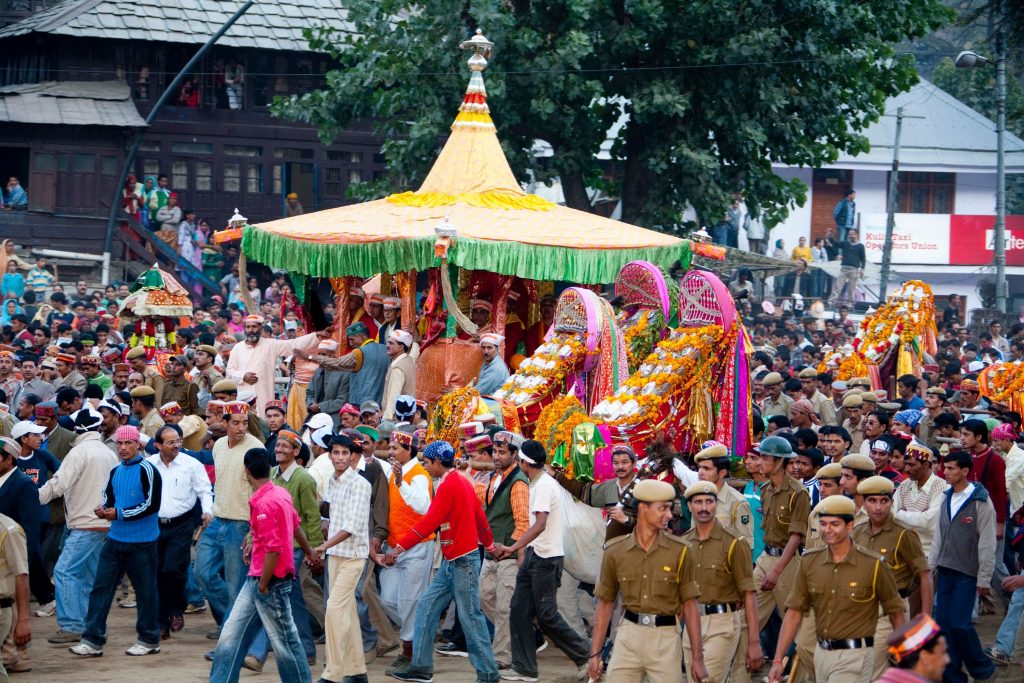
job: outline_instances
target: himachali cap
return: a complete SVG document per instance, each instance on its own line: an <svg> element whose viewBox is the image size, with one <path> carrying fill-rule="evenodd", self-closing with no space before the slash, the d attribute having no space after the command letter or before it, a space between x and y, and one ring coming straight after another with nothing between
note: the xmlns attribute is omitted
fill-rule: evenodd
<svg viewBox="0 0 1024 683"><path fill-rule="evenodd" d="M407 347L411 348L413 344L413 336L408 332L401 329L393 329L388 336L389 339L393 339L399 343L403 344Z"/></svg>
<svg viewBox="0 0 1024 683"><path fill-rule="evenodd" d="M701 495L707 495L717 498L718 493L718 489L716 485L705 481L698 481L687 488L684 493L684 497L689 501L694 497ZM634 487L634 498L636 496Z"/></svg>
<svg viewBox="0 0 1024 683"><path fill-rule="evenodd" d="M127 351L125 355L126 360L131 360L140 357L144 357L146 353L145 347L141 346L136 346Z"/></svg>
<svg viewBox="0 0 1024 683"><path fill-rule="evenodd" d="M346 336L365 335L369 336L369 331L366 325L362 322L355 322L347 327L346 332Z"/></svg>
<svg viewBox="0 0 1024 683"><path fill-rule="evenodd" d="M229 415L236 415L241 414L246 416L249 412L249 404L243 401L237 400L224 403L224 414Z"/></svg>
<svg viewBox="0 0 1024 683"><path fill-rule="evenodd" d="M206 412L209 414L223 414L223 411L225 403L219 400L213 399L208 402Z"/></svg>
<svg viewBox="0 0 1024 683"><path fill-rule="evenodd" d="M425 443L427 438L428 430L424 428L419 428L414 431L414 435L415 435L419 443Z"/></svg>
<svg viewBox="0 0 1024 683"><path fill-rule="evenodd" d="M283 415L285 414L284 402L280 400L271 400L266 402L264 409L264 413L271 410L275 410L279 412Z"/></svg>
<svg viewBox="0 0 1024 683"><path fill-rule="evenodd" d="M300 448L302 444L300 436L296 432L289 430L283 429L278 432L277 437L278 441L284 441L290 444L295 448Z"/></svg>
<svg viewBox="0 0 1024 683"><path fill-rule="evenodd" d="M16 348L13 346L5 344L0 344L0 357L13 357L16 352Z"/></svg>
<svg viewBox="0 0 1024 683"><path fill-rule="evenodd" d="M55 360L51 357L45 357L40 363L40 368L49 369L55 369L56 367Z"/></svg>
<svg viewBox="0 0 1024 683"><path fill-rule="evenodd" d="M417 439L415 434L401 429L397 429L391 433L391 442L406 449L410 449L417 446Z"/></svg>
<svg viewBox="0 0 1024 683"><path fill-rule="evenodd" d="M155 396L155 391L153 388L146 385L141 385L136 387L130 391L130 396L133 398L140 398L150 396Z"/></svg>
<svg viewBox="0 0 1024 683"><path fill-rule="evenodd" d="M800 371L797 378L804 379L816 379L818 375L817 370L811 367L809 367Z"/></svg>
<svg viewBox="0 0 1024 683"><path fill-rule="evenodd" d="M55 359L58 362L62 362L70 365L74 365L77 361L77 357L72 354L62 353L58 353Z"/></svg>
<svg viewBox="0 0 1024 683"><path fill-rule="evenodd" d="M100 361L99 357L91 355L85 355L80 358L79 363L82 365L99 365Z"/></svg>
<svg viewBox="0 0 1024 683"><path fill-rule="evenodd" d="M831 495L820 501L814 510L820 516L846 516L853 517L856 512L856 507L853 500L842 495Z"/></svg>
<svg viewBox="0 0 1024 683"><path fill-rule="evenodd" d="M466 449L474 451L479 451L492 446L493 444L491 437L488 435L484 434L468 440L466 442Z"/></svg>
<svg viewBox="0 0 1024 683"><path fill-rule="evenodd" d="M0 437L0 449L10 457L15 458L21 456L21 447L12 437Z"/></svg>
<svg viewBox="0 0 1024 683"><path fill-rule="evenodd" d="M888 652L894 663L898 664L907 657L923 649L941 635L941 628L936 621L929 616L922 613L917 615L890 636L887 642L888 646Z"/></svg>
<svg viewBox="0 0 1024 683"><path fill-rule="evenodd" d="M470 309L484 309L489 312L493 310L493 304L485 300L479 299L474 299L470 301Z"/></svg>
<svg viewBox="0 0 1024 683"><path fill-rule="evenodd" d="M765 376L762 382L763 386L772 386L783 383L783 380L781 374L777 372L772 372Z"/></svg>
<svg viewBox="0 0 1024 683"><path fill-rule="evenodd" d="M383 304L384 298L382 294L378 293L373 293L370 298L370 304Z"/></svg>
<svg viewBox="0 0 1024 683"><path fill-rule="evenodd" d="M874 495L884 495L891 496L895 489L893 482L885 477L876 475L862 480L857 486L857 493L863 496Z"/></svg>
<svg viewBox="0 0 1024 683"><path fill-rule="evenodd" d="M250 314L245 317L244 320L245 323L254 323L262 325L265 321L264 317L260 315L254 314Z"/></svg>
<svg viewBox="0 0 1024 683"><path fill-rule="evenodd" d="M932 461L934 454L931 448L919 442L914 441L907 445L905 452L905 457L912 458L917 461L927 463Z"/></svg>
<svg viewBox="0 0 1024 683"><path fill-rule="evenodd" d="M401 308L401 300L396 297L385 297L383 300L383 308L386 309L397 310Z"/></svg>
<svg viewBox="0 0 1024 683"><path fill-rule="evenodd" d="M840 461L840 467L859 471L874 472L875 468L874 461L868 456L857 454L852 454L843 457Z"/></svg>
<svg viewBox="0 0 1024 683"><path fill-rule="evenodd" d="M337 351L338 347L338 342L332 339L323 339L318 343L317 348L322 351L333 352Z"/></svg>
<svg viewBox="0 0 1024 683"><path fill-rule="evenodd" d="M447 441L434 441L426 446L422 453L424 459L428 459L436 461L446 467L453 467L455 452L453 447Z"/></svg>
<svg viewBox="0 0 1024 683"><path fill-rule="evenodd" d="M115 441L131 441L140 442L140 433L136 427L129 425L124 425L115 430Z"/></svg>
<svg viewBox="0 0 1024 683"><path fill-rule="evenodd" d="M524 441L524 437L509 431L499 431L492 438L492 442L495 444L505 444L512 448L518 450Z"/></svg>
<svg viewBox="0 0 1024 683"><path fill-rule="evenodd" d="M963 379L960 384L960 391L966 390L975 392L980 389L980 385L976 380L970 379Z"/></svg>
<svg viewBox="0 0 1024 683"><path fill-rule="evenodd" d="M504 336L494 333L485 333L480 335L479 342L481 345L486 344L492 345L498 347L505 340Z"/></svg>
<svg viewBox="0 0 1024 683"><path fill-rule="evenodd" d="M36 404L34 411L34 415L37 417L56 417L58 412L58 407L55 401L47 401Z"/></svg>
<svg viewBox="0 0 1024 683"><path fill-rule="evenodd" d="M365 300L365 294L364 290L360 287L356 286L352 286L349 290L349 296L353 297L357 297Z"/></svg>
<svg viewBox="0 0 1024 683"><path fill-rule="evenodd" d="M646 479L638 482L634 487L632 491L632 497L638 501L648 503L673 501L677 495L674 487L666 482L650 479Z"/></svg>
<svg viewBox="0 0 1024 683"><path fill-rule="evenodd" d="M176 401L172 401L161 406L159 410L161 416L177 415L181 415L183 411L180 406Z"/></svg>
<svg viewBox="0 0 1024 683"><path fill-rule="evenodd" d="M490 425L497 425L497 417L492 413L485 413L481 414L477 414L475 419L486 427Z"/></svg>
<svg viewBox="0 0 1024 683"><path fill-rule="evenodd" d="M470 439L483 433L484 429L482 423L477 421L460 424L458 427L457 432L459 437L465 439Z"/></svg>
<svg viewBox="0 0 1024 683"><path fill-rule="evenodd" d="M837 481L842 477L842 466L838 463L828 463L819 469L815 475L818 480L825 479L829 479Z"/></svg>
<svg viewBox="0 0 1024 683"><path fill-rule="evenodd" d="M637 458L635 451L631 446L624 444L617 444L612 447L611 453L612 457L623 454L627 455L635 462Z"/></svg>

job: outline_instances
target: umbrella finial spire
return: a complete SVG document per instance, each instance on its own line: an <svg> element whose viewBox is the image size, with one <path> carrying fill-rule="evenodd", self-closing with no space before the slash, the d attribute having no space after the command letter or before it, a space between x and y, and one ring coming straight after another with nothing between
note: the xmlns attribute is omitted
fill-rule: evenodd
<svg viewBox="0 0 1024 683"><path fill-rule="evenodd" d="M468 65L471 72L470 80L462 103L459 108L459 112L452 126L453 129L459 127L492 130L496 129L490 117L485 86L482 73L486 68L494 44L484 36L481 29L477 29L473 37L460 43L459 47L473 52L468 61Z"/></svg>

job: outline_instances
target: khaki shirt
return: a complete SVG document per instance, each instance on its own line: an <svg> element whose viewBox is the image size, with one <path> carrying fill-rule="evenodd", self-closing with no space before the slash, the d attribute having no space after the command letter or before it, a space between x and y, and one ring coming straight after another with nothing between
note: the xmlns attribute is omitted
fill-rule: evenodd
<svg viewBox="0 0 1024 683"><path fill-rule="evenodd" d="M165 423L158 410L154 408L145 417L140 420L139 431L145 434L154 439L159 429L163 427Z"/></svg>
<svg viewBox="0 0 1024 683"><path fill-rule="evenodd" d="M728 531L717 520L707 539L699 540L696 528L692 528L681 537L688 546L695 565L695 578L700 589L701 603L709 605L726 603L735 605L742 602L743 593L756 591L753 580L751 552L747 544Z"/></svg>
<svg viewBox="0 0 1024 683"><path fill-rule="evenodd" d="M155 393L155 407L158 408L166 402L163 399L163 394L165 383L163 376L156 370L152 367L147 367L143 373L145 385L151 387Z"/></svg>
<svg viewBox="0 0 1024 683"><path fill-rule="evenodd" d="M718 492L718 502L716 512L716 517L720 524L733 535L745 541L749 548L753 548L754 535L753 518L750 506L745 496L727 483Z"/></svg>
<svg viewBox="0 0 1024 683"><path fill-rule="evenodd" d="M815 613L817 638L841 639L873 637L879 617L879 605L886 614L901 613L905 606L898 592L893 572L881 557L853 543L846 557L839 564L833 560L831 550L827 547L806 553L799 563L794 586L785 607L804 613L812 606Z"/></svg>
<svg viewBox="0 0 1024 683"><path fill-rule="evenodd" d="M790 416L790 408L794 400L784 393L780 393L778 401L774 401L769 394L765 396L763 403L763 417L766 419L771 416L776 415L785 415L788 419Z"/></svg>
<svg viewBox="0 0 1024 683"><path fill-rule="evenodd" d="M838 424L835 407L832 401L819 391L816 391L809 399L813 406L819 418L822 425L834 425Z"/></svg>
<svg viewBox="0 0 1024 683"><path fill-rule="evenodd" d="M842 426L851 435L852 444L849 450L850 453L855 453L860 452L862 442L864 441L864 435L862 427L863 417L855 427L848 417L843 423Z"/></svg>
<svg viewBox="0 0 1024 683"><path fill-rule="evenodd" d="M162 402L157 408L169 402L177 402L185 415L201 415L198 399L198 386L183 377L176 380L172 379L164 382Z"/></svg>
<svg viewBox="0 0 1024 683"><path fill-rule="evenodd" d="M694 577L694 560L683 540L663 532L659 533L650 550L646 551L636 542L636 531L609 541L605 549L599 581L595 594L601 599L612 602L621 594L623 607L635 613L671 616L679 614L683 603L701 595Z"/></svg>
<svg viewBox="0 0 1024 683"><path fill-rule="evenodd" d="M23 529L10 517L0 514L0 598L15 598L16 576L28 573L27 541Z"/></svg>
<svg viewBox="0 0 1024 683"><path fill-rule="evenodd" d="M764 530L764 542L765 546L783 547L787 544L790 535L796 533L806 537L807 531L807 522L810 511L810 498L803 486L788 474L784 474L782 485L779 489L775 489L771 481L766 482L761 494L763 511L762 526Z"/></svg>
<svg viewBox="0 0 1024 683"><path fill-rule="evenodd" d="M934 418L929 415L927 411L922 411L923 415L918 425L918 440L922 443L936 451L942 446L934 437L938 435L933 426Z"/></svg>
<svg viewBox="0 0 1024 683"><path fill-rule="evenodd" d="M898 590L907 592L916 574L929 571L929 565L917 532L896 521L891 515L879 530L872 530L870 522L855 528L852 537L857 544L882 556L893 570Z"/></svg>

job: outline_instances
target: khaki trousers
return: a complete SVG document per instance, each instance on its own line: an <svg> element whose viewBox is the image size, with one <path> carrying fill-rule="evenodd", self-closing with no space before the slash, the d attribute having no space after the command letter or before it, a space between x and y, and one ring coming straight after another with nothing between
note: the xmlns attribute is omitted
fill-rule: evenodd
<svg viewBox="0 0 1024 683"><path fill-rule="evenodd" d="M327 664L322 678L333 681L342 681L345 677L366 674L367 670L364 656L360 626L356 602L355 591L367 560L332 556L328 555L329 575L331 583L325 621L326 641L325 647Z"/></svg>
<svg viewBox="0 0 1024 683"><path fill-rule="evenodd" d="M15 645L13 635L13 627L18 617L17 605L2 610L9 615L10 620L5 628L3 627L2 616L0 616L0 634L5 634L1 640L3 646L0 647L2 666L6 667L6 671L11 673L30 670L32 666L31 655L29 649L30 643L20 646Z"/></svg>
<svg viewBox="0 0 1024 683"><path fill-rule="evenodd" d="M745 608L737 613L738 628L739 632L736 652L734 656L731 669L732 673L730 679L731 683L751 683L751 673L746 669L745 655L749 640L746 625ZM771 657L766 652L766 656L769 661Z"/></svg>
<svg viewBox="0 0 1024 683"><path fill-rule="evenodd" d="M879 612L879 616L874 637L874 658L873 679L880 677L883 672L889 667L889 656L887 642L893 631L891 622L889 616L883 613L880 607ZM903 598L905 618L909 612L909 601L905 598Z"/></svg>
<svg viewBox="0 0 1024 683"><path fill-rule="evenodd" d="M13 626L13 609L9 607L0 609L0 642L4 641L11 633ZM9 683L10 681L2 660L0 660L0 683Z"/></svg>
<svg viewBox="0 0 1024 683"><path fill-rule="evenodd" d="M814 654L816 680L820 682L835 683L869 683L872 679L873 657L863 648L843 650L825 650L818 646Z"/></svg>
<svg viewBox="0 0 1024 683"><path fill-rule="evenodd" d="M684 683L680 662L682 658L682 646L679 626L648 627L638 625L624 619L619 626L613 649L613 653L605 678L610 683L642 683L645 676L653 683Z"/></svg>
<svg viewBox="0 0 1024 683"><path fill-rule="evenodd" d="M745 654L737 653L741 625L739 621L737 612L719 614L705 615L700 618L701 634L705 663L708 673L707 683L724 683L730 679L730 670L733 666L734 658L738 659L737 664L745 669ZM684 635L682 639L684 659L687 672L691 670L691 661L692 653L689 637Z"/></svg>
<svg viewBox="0 0 1024 683"><path fill-rule="evenodd" d="M779 564L781 558L772 556L762 553L758 558L754 566L753 579L756 592L759 616L759 628L763 630L769 619L773 610L777 608L781 617L785 614L785 603L794 585L797 568L799 561L799 556L794 556L789 562L773 589L767 592L762 592L759 587L767 574Z"/></svg>
<svg viewBox="0 0 1024 683"><path fill-rule="evenodd" d="M494 626L494 635L492 644L495 660L500 664L512 664L509 622L510 604L515 587L518 565L514 558L495 563L493 559L483 558L479 583L481 609Z"/></svg>
<svg viewBox="0 0 1024 683"><path fill-rule="evenodd" d="M806 681L815 680L815 664L814 655L817 645L816 620L814 610L810 609L804 615L795 640L796 648L796 654L799 658L798 663L798 670L792 675L791 683L802 683Z"/></svg>

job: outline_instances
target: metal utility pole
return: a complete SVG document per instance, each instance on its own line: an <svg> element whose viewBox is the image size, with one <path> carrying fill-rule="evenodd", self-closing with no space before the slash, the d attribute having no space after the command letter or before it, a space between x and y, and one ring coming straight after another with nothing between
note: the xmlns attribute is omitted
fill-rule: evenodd
<svg viewBox="0 0 1024 683"><path fill-rule="evenodd" d="M904 115L904 107L898 107L896 117L896 124L893 159L889 181L886 230L882 258L879 288L879 305L886 301L887 286L891 267L893 232L894 234L896 208L898 199L898 184L899 162L901 132Z"/></svg>
<svg viewBox="0 0 1024 683"><path fill-rule="evenodd" d="M994 230L994 263L996 272L995 289L997 310L1004 316L1007 312L1006 247L1005 225L1006 209L1005 145L1005 117L1007 88L1006 69L1005 24L1001 2L996 2L995 48L996 86L997 177L996 182L996 216Z"/></svg>
<svg viewBox="0 0 1024 683"><path fill-rule="evenodd" d="M253 4L255 0L248 0L218 29L179 72L163 92L150 111L145 121L147 127L151 125L184 78L210 49ZM103 285L109 284L111 254L114 232L117 222L118 213L121 207L122 192L139 147L145 135L146 129L144 128L137 133L127 154L111 204L104 245L102 281Z"/></svg>

